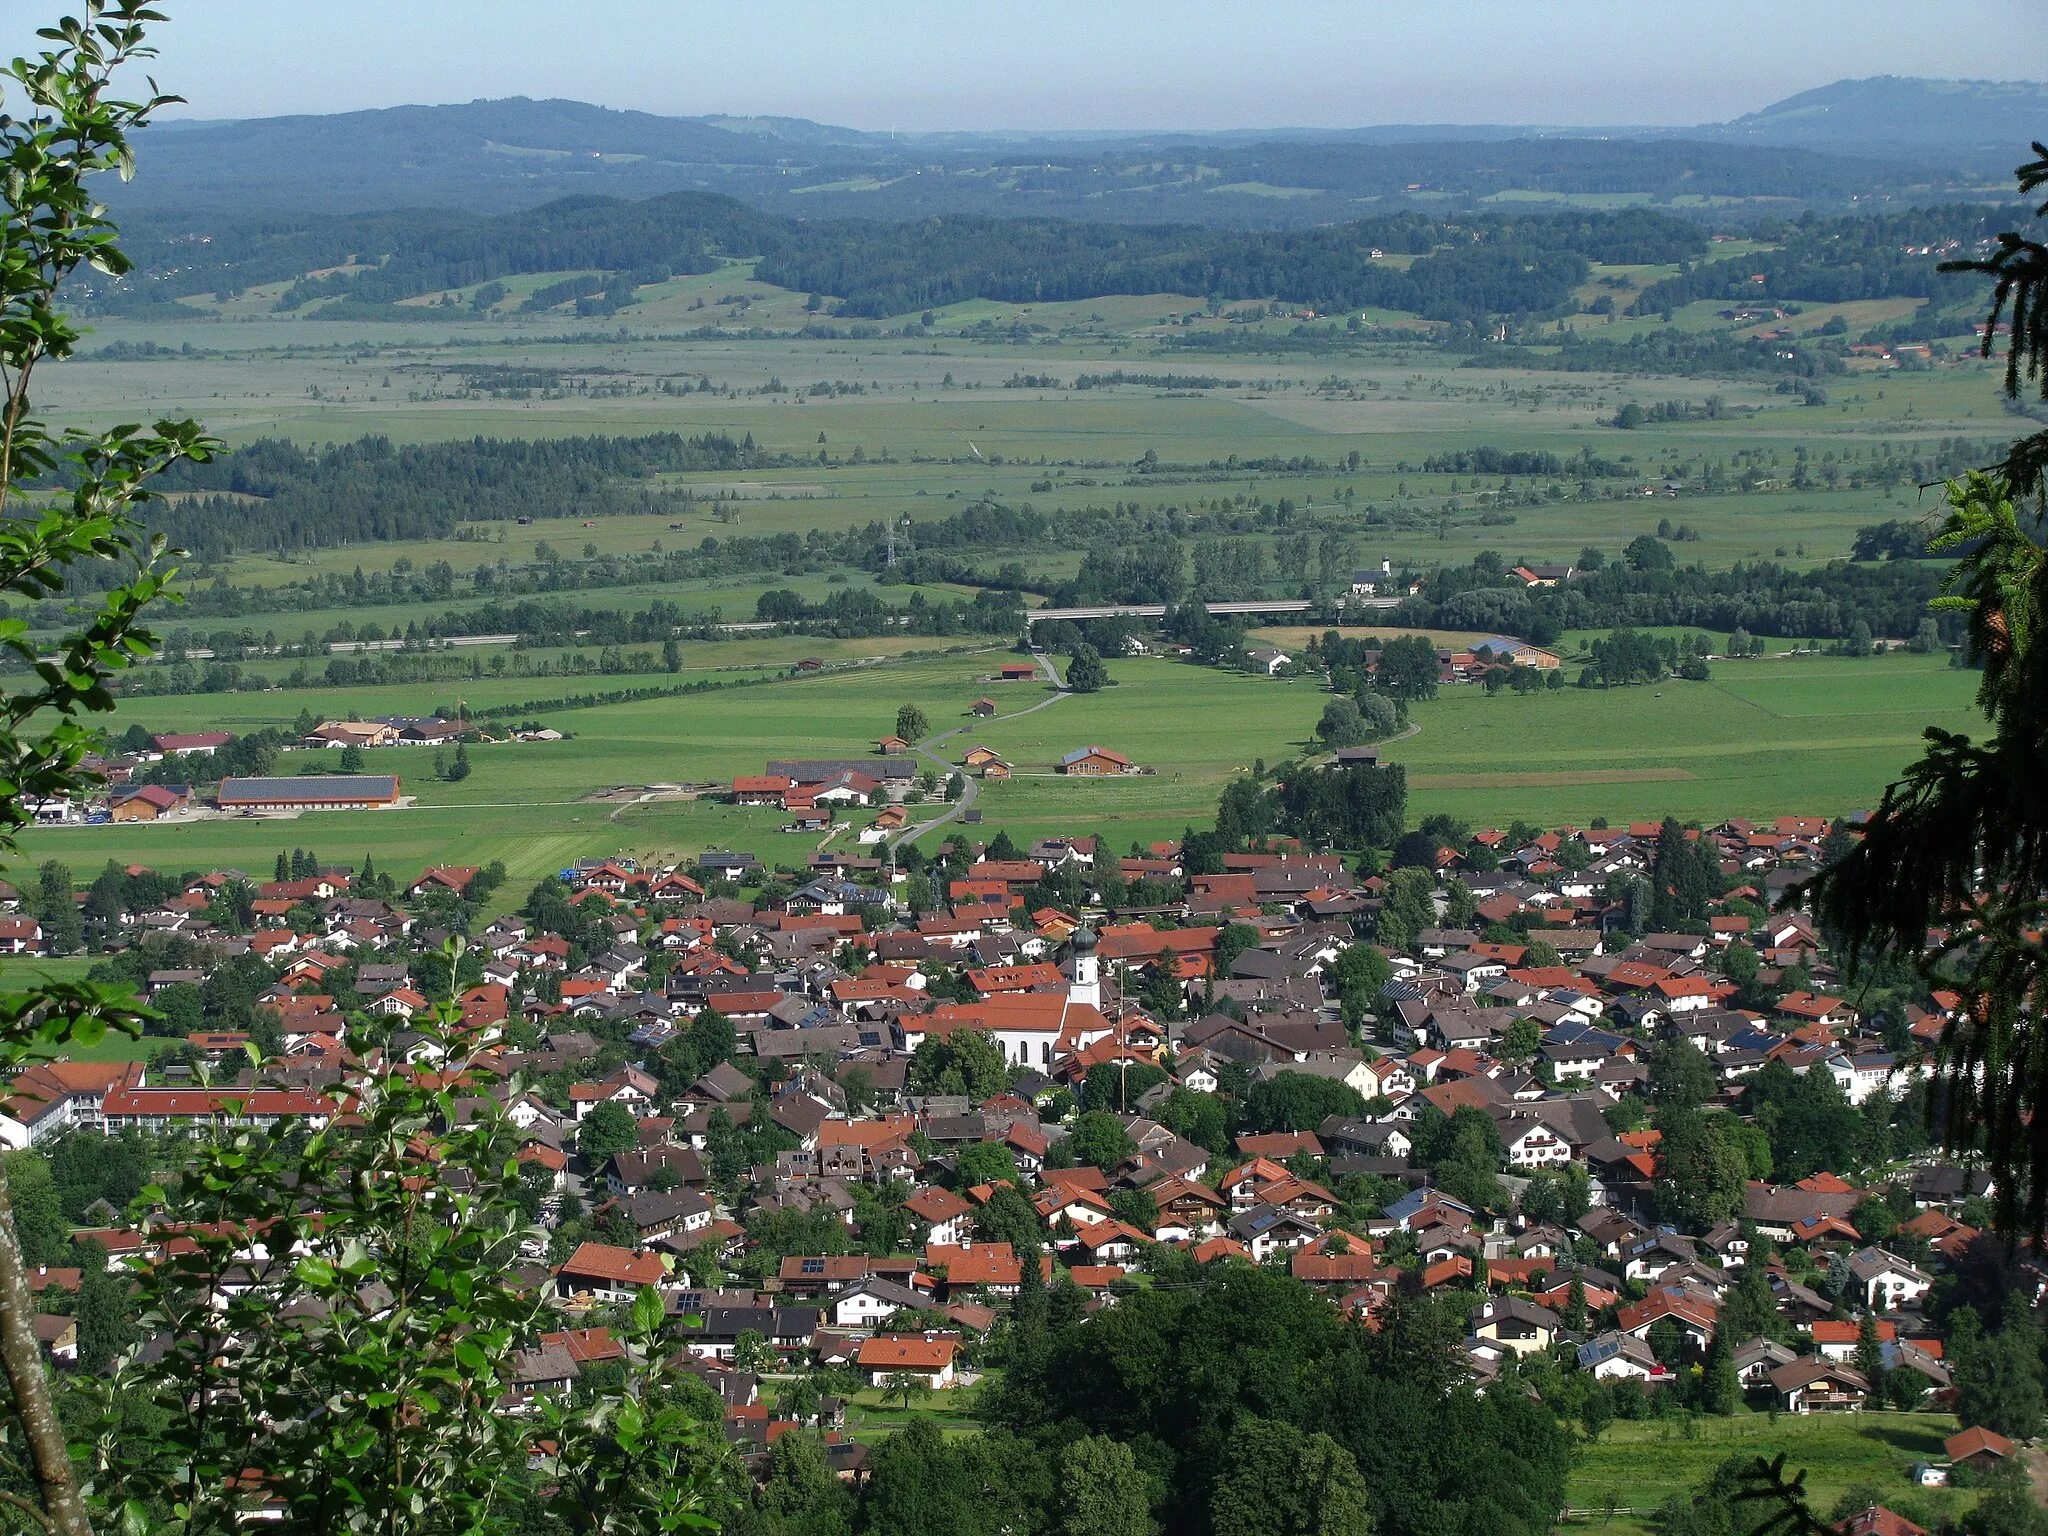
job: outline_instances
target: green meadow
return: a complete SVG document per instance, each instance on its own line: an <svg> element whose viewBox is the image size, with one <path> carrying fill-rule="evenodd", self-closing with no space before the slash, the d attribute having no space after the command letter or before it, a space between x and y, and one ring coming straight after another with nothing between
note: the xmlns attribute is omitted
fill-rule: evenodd
<svg viewBox="0 0 2048 1536"><path fill-rule="evenodd" d="M1930 725L1968 732L1982 724L1972 705L1976 675L1951 669L1944 658L1900 654L1860 659L1812 656L1714 663L1712 681L1518 695L1452 688L1415 712L1424 728L1385 754L1409 768L1411 805L1424 813L1441 810L1483 825L1519 817L1550 826L1603 814L1614 822L1672 814L1707 822L1733 815L1834 815L1874 806L1882 789L1918 752L1920 734Z"/></svg>
<svg viewBox="0 0 2048 1536"><path fill-rule="evenodd" d="M1010 760L1018 776L980 785L985 835L1105 834L1120 848L1205 824L1230 777L1309 752L1327 693L1312 681L1244 675L1149 657L1112 662L1113 687L1096 694L1056 696L1042 683L994 683L992 673L1009 652L992 649L921 655L743 687L541 715L570 740L472 748L473 776L457 785L433 779L431 749L385 749L369 754L369 771L396 773L417 803L403 810L37 830L23 838L27 859L61 858L82 874L113 858L167 867L267 869L279 847L311 844L332 858L372 857L401 869L502 859L519 879L538 877L583 856L688 856L712 847L747 849L772 862L801 863L823 834L783 832L780 812L697 799L624 803L590 798L620 785L725 783L778 757L863 757L893 726L898 705L915 702L947 738L935 748L950 763L983 744ZM1819 655L1716 664L1711 682L1489 696L1476 686L1451 687L1412 712L1417 731L1384 750L1409 770L1411 816L1444 811L1481 825L1521 818L1543 823L1840 813L1869 805L1912 756L1925 725L1970 730L1974 677L1937 659L1900 654L1863 660ZM288 727L304 703L336 716L427 709L459 695L475 706L649 680L543 678L374 690L320 690L139 700L122 704L113 727L140 718L155 729ZM1094 744L1120 752L1149 772L1104 779L1070 779L1053 771L1063 753ZM334 771L337 754L291 751L279 771ZM969 707L986 695L1011 719L979 720Z"/></svg>
<svg viewBox="0 0 2048 1536"><path fill-rule="evenodd" d="M661 514L471 524L447 538L240 556L186 573L190 584L272 588L314 575L455 568L455 597L205 618L167 610L160 629L251 631L290 644L345 623L393 634L478 603L472 572L700 546L704 541L908 524L907 535L982 498L1045 509L1117 504L1246 509L1240 532L1274 557L1295 511L1338 535L1337 561L1388 559L1423 570L1493 550L1508 560L1569 561L1672 523L1676 558L1717 568L1753 559L1806 568L1843 558L1860 526L1930 513L1936 497L1864 473L1884 461L2010 437L1990 365L1956 355L1929 369L1879 372L1860 358L1813 397L1768 377L1688 378L1515 369L1429 348L1427 321L1374 313L1381 340L1321 356L1283 349L1292 314L1241 324L1173 293L1030 305L978 300L937 310L928 334L800 337L805 297L758 283L743 263L650 288L616 326L516 312L526 279L486 318L424 302L404 321L338 322L269 311L282 285L191 304L188 322L99 320L77 358L45 370L39 403L57 420L90 425L191 413L233 445L272 435L315 446L377 432L402 443L594 433L732 433L792 461L767 470L658 476L657 488L692 493ZM463 647L480 677L378 688L264 689L301 663L281 657L243 662L246 691L124 700L111 724L157 730L289 726L303 708L327 718L486 708L624 688L752 684L540 716L570 740L477 748L466 783L436 781L430 751L375 753L368 767L400 774L414 803L402 811L33 831L24 850L88 872L107 859L266 870L280 845L410 866L501 858L520 881L592 854L686 855L720 845L795 864L823 835L782 832L780 813L701 800L593 801L613 785L722 782L778 756L860 756L911 701L930 714L950 762L983 743L1014 763L1016 777L979 787L986 831L1104 833L1121 847L1205 824L1229 777L1309 753L1326 695L1311 681L1244 676L1148 658L1112 661L1113 688L1005 720L973 721L964 712L984 692L1010 710L1050 697L1041 685L990 685L999 640L752 635L683 644L681 672L530 677L521 670L595 662L594 647ZM1972 679L1939 658L1796 656L1716 665L1712 682L1518 697L1450 687L1385 754L1409 770L1411 816L1442 810L1476 823L1841 812L1873 804L1930 724L1970 730ZM554 600L590 609L638 611L659 598L696 617L750 620L762 591L789 587L810 602L869 588L893 604L971 599L968 586L893 587L807 550L776 571L560 591ZM1624 472L1579 484L1424 471L1431 456L1478 446L1604 458ZM979 567L1016 560L1035 591L1074 577L1084 550L1067 546L957 552ZM1661 494L1664 480L1708 462L1756 465L1768 483L1750 492ZM1146 773L1073 781L1052 771L1062 753L1093 744L1125 753ZM561 387L496 395L473 386L477 365L559 370ZM1705 402L1719 410L1623 431L1610 424L1624 403ZM1896 302L1810 307L1793 328L1897 319ZM1596 272L1581 298L1626 294L1668 272L1620 267ZM91 354L121 342L193 350L170 358ZM1577 315L1616 340L1663 324ZM1669 322L1690 333L1725 323L1697 304ZM1119 370L1154 382L1074 387ZM805 656L828 663L822 675L785 676ZM282 771L334 765L293 752Z"/></svg>
<svg viewBox="0 0 2048 1536"><path fill-rule="evenodd" d="M1566 1495L1572 1513L1558 1528L1601 1536L1639 1536L1659 1528L1651 1513L1668 1498L1689 1496L1726 1458L1786 1455L1788 1473L1805 1469L1814 1510L1824 1516L1850 1488L1872 1490L1889 1505L1907 1504L1933 1515L1959 1518L1976 1500L1968 1490L1923 1489L1911 1484L1906 1471L1914 1461L1944 1461L1943 1439L1960 1427L1952 1416L1930 1413L1871 1412L1851 1415L1772 1416L1746 1412L1727 1419L1629 1421L1612 1424L1595 1443L1581 1445ZM1633 1512L1608 1517L1608 1508Z"/></svg>

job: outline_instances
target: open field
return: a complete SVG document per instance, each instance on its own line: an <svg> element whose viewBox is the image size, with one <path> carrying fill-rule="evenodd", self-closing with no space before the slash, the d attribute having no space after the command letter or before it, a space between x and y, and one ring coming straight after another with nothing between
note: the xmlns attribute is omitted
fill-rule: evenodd
<svg viewBox="0 0 2048 1536"><path fill-rule="evenodd" d="M1237 492L1326 505L1349 492L1359 550L1427 566L1494 549L1516 558L1568 560L1588 543L1611 552L1667 515L1700 533L1680 554L1713 565L1774 557L1798 566L1843 556L1857 526L1926 510L1913 489L1830 488L1818 469L1949 439L2009 436L1986 365L1966 359L1917 373L1856 371L1826 380L1828 403L1810 407L1765 379L1680 379L1460 366L1458 358L1391 345L1333 358L1170 355L1156 347L1149 317L1194 303L1164 295L1156 301L1096 301L1026 344L970 340L944 331L930 340L697 339L654 330L643 316L623 338L570 331L558 320L351 326L289 317L165 324L101 321L92 340L199 348L192 360L77 360L50 371L44 387L54 415L90 423L190 412L234 444L273 434L319 444L377 432L401 442L592 433L725 432L812 462L739 474L666 477L708 499L737 481L748 496L724 522L707 499L673 517L549 518L530 528L486 527L486 542L440 540L234 559L222 570L232 581L269 584L317 570L389 569L395 560L526 563L542 540L566 554L647 552L654 544L941 517L975 495L1042 506L1104 504L1135 494L1151 505ZM1627 482L1602 482L1600 498L1516 506L1490 526L1470 514L1498 481L1420 472L1427 456L1479 444L1571 456L1583 448L1635 465L1647 485L1686 463L1755 453L1774 465L1779 487L1746 494L1629 497ZM1260 457L1362 458L1358 470L1279 477L1245 470L1201 479L1132 476L1129 469L1149 450L1167 464ZM445 370L483 365L557 369L593 387L492 399ZM1021 376L1060 381L1116 369L1194 373L1241 387L1180 391L1130 385L1089 390L1004 387ZM1619 431L1605 424L1622 404L1722 399L1726 415ZM961 305L960 320L1023 320L1029 306ZM1793 456L1804 449L1817 470L1811 488L1787 490ZM662 393L666 384L709 379L717 392ZM1025 551L1033 573L1073 568ZM860 393L804 394L820 382Z"/></svg>
<svg viewBox="0 0 2048 1536"><path fill-rule="evenodd" d="M1573 1510L1592 1512L1564 1522L1561 1530L1632 1536L1657 1529L1647 1514L1669 1497L1689 1494L1727 1457L1788 1454L1788 1471L1806 1469L1815 1510L1824 1515L1853 1484L1872 1487L1888 1500L1909 1501L1931 1510L1961 1514L1975 1501L1966 1490L1921 1489L1909 1483L1905 1470L1916 1460L1943 1460L1942 1439L1960 1427L1951 1416L1928 1413L1872 1412L1852 1415L1770 1416L1745 1412L1729 1419L1702 1418L1688 1429L1673 1421L1615 1422L1596 1443L1582 1446L1566 1495ZM1646 1513L1605 1520L1601 1512L1610 1505Z"/></svg>
<svg viewBox="0 0 2048 1536"><path fill-rule="evenodd" d="M586 518L572 501L529 525L469 523L454 537L236 556L189 579L264 589L317 576L455 569L454 596L351 607L252 595L246 617L163 616L198 646L220 629L291 643L347 625L394 633L479 604L478 566L525 579L549 547L567 561L895 524L913 552L920 527L983 499L1040 509L1131 506L1231 514L1230 539L1261 549L1269 595L1296 587L1278 574L1283 544L1303 522L1337 541L1324 566L1385 559L1420 570L1495 551L1508 561L1571 561L1673 523L1675 558L1719 568L1754 559L1805 568L1844 558L1859 527L1933 510L1896 467L1946 443L1995 444L2012 434L1987 365L1955 356L1920 370L1877 372L1861 357L1812 397L1773 374L1723 378L1551 372L1428 347L1431 322L1374 312L1380 340L1326 353L1191 350L1170 342L1286 340L1293 313L1236 321L1174 293L1030 305L978 300L935 310L930 333L799 336L806 300L732 265L651 288L613 323L512 312L540 278L521 277L487 318L425 298L404 321L333 321L269 311L283 285L190 304L190 322L98 321L81 357L45 372L43 402L55 419L91 424L190 412L235 445L273 434L316 445L379 432L400 443L578 434L731 433L791 462L721 474L659 474L648 488L692 493L665 512ZM508 864L517 885L582 855L742 847L793 864L820 839L780 831L780 813L685 800L592 805L589 794L619 784L722 781L781 755L859 756L911 700L945 731L990 684L991 643L888 637L758 636L684 644L680 674L513 676L574 647L464 647L484 676L438 683L161 697L124 702L112 722L157 730L286 726L305 708L328 718L477 708L624 688L768 679L807 655L854 670L545 716L573 740L478 749L466 784L434 782L430 752L384 752L368 766L400 773L418 803L403 812L34 831L26 847L88 871L106 858L267 869L278 845L314 841L335 858ZM1480 823L1842 811L1872 804L1930 724L1970 730L1972 679L1933 658L1798 657L1716 664L1712 683L1493 697L1461 687L1414 711L1418 732L1386 749L1410 771L1412 817L1440 810ZM1018 776L983 787L984 824L1024 835L1100 830L1121 846L1206 824L1229 777L1309 751L1326 695L1313 684L1137 659L1111 663L1116 687L962 733L944 751L985 744L1011 759ZM594 610L637 611L660 599L697 618L750 619L762 591L788 587L810 602L870 589L891 605L971 599L968 585L879 586L875 574L803 544L748 574L579 588L574 571L547 600ZM1475 447L1605 459L1615 474L1510 477L1424 471L1426 459ZM1034 592L1075 577L1085 549L1051 539L1034 548L947 550L981 570L1014 561ZM1051 771L1061 753L1097 743L1154 771L1110 780L1070 780ZM1804 306L1795 334L1841 317L1854 332L1902 314L1900 302ZM1629 296L1676 268L1595 268L1580 299ZM1621 405L1707 402L1716 409L1624 432L1610 424ZM1663 492L1709 467L1762 477L1756 490ZM554 386L490 391L477 369L553 370ZM1669 324L1687 335L1729 326L1706 303L1677 310ZM299 661L270 657L242 663L259 680L286 677ZM1598 325L1613 340L1664 327L1650 317ZM1259 638L1298 646L1316 627L1280 625ZM1075 387L1120 369L1153 382ZM140 343L192 352L137 357Z"/></svg>
<svg viewBox="0 0 2048 1536"><path fill-rule="evenodd" d="M36 830L24 836L25 859L62 858L83 875L110 857L167 867L268 869L278 848L314 843L328 856L405 867L502 859L518 881L539 878L578 857L745 848L772 862L801 863L822 836L781 832L782 813L703 800L594 805L586 796L618 784L726 782L777 757L861 757L892 727L898 704L917 702L940 732L967 726L939 749L952 761L985 744L1011 760L1019 776L983 785L984 836L1003 826L1017 837L1102 832L1119 848L1206 824L1230 777L1313 750L1313 728L1329 695L1311 681L1260 677L1141 657L1111 663L1115 686L1095 695L1069 695L1019 719L974 721L967 708L985 694L1008 713L1052 697L1043 685L990 682L1002 651L948 653L728 690L548 714L571 740L473 748L474 775L460 785L433 781L429 748L372 752L369 771L398 773L419 803L405 810ZM1971 729L1974 678L1934 658L1901 655L1864 659L1815 656L1716 664L1714 681L1516 696L1457 686L1413 710L1420 732L1385 749L1411 771L1411 817L1443 810L1479 824L1610 820L1839 813L1867 805L1910 758L1926 724ZM113 726L140 718L156 729L287 725L306 702L338 714L427 709L459 695L478 705L645 680L547 678L401 688L178 697L124 702ZM1052 771L1062 753L1091 744L1121 751L1151 774L1072 780ZM332 754L290 752L280 771L327 766Z"/></svg>
<svg viewBox="0 0 2048 1536"><path fill-rule="evenodd" d="M1965 732L1982 726L1973 709L1974 675L1950 670L1944 658L1898 655L1879 658L1806 657L1714 663L1712 681L1514 696L1470 688L1444 689L1435 703L1416 709L1423 731L1388 748L1386 756L1409 766L1412 807L1422 813L1445 811L1482 825L1517 817L1552 825L1603 814L1615 822L1671 814L1710 821L1739 813L1833 815L1874 805L1882 786L1917 754L1920 733L1931 724ZM1620 780L1593 777L1613 772L1672 774L1671 778ZM1528 783L1532 774L1572 775L1570 783Z"/></svg>

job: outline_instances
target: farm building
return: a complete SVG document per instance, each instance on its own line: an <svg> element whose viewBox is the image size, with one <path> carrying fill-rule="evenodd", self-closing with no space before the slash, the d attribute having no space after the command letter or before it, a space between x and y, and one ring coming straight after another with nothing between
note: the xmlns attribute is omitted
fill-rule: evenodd
<svg viewBox="0 0 2048 1536"><path fill-rule="evenodd" d="M382 808L397 804L401 783L395 775L352 775L348 776L306 776L291 778L222 779L215 798L221 810L293 810Z"/></svg>
<svg viewBox="0 0 2048 1536"><path fill-rule="evenodd" d="M2013 1442L2005 1437L1981 1426L1968 1428L1946 1440L1944 1447L1952 1463L1969 1467L1980 1474L1990 1474L2013 1456L2015 1449Z"/></svg>
<svg viewBox="0 0 2048 1536"><path fill-rule="evenodd" d="M110 796L109 809L110 819L115 822L152 821L188 803L190 799L190 789L185 786L147 785L115 789Z"/></svg>
<svg viewBox="0 0 2048 1536"><path fill-rule="evenodd" d="M992 717L997 711L997 706L994 700L986 698L980 698L971 707L971 712L974 716L983 718Z"/></svg>
<svg viewBox="0 0 2048 1536"><path fill-rule="evenodd" d="M390 745L396 742L399 734L396 728L384 722L338 721L322 723L302 740L307 747L347 746L370 747Z"/></svg>
<svg viewBox="0 0 2048 1536"><path fill-rule="evenodd" d="M397 742L402 745L436 745L459 741L466 728L461 722L431 717L400 722L383 722L397 725Z"/></svg>
<svg viewBox="0 0 2048 1536"><path fill-rule="evenodd" d="M1037 666L1032 663L1006 663L1001 665L998 675L1000 681L1015 682L1029 681L1038 674Z"/></svg>
<svg viewBox="0 0 2048 1536"><path fill-rule="evenodd" d="M1092 745L1071 751L1063 756L1059 765L1059 772L1072 776L1096 776L1137 773L1137 767L1129 758L1108 749Z"/></svg>
<svg viewBox="0 0 2048 1536"><path fill-rule="evenodd" d="M737 775L733 782L733 803L741 805L779 805L787 792L795 787L794 781L781 775Z"/></svg>
<svg viewBox="0 0 2048 1536"><path fill-rule="evenodd" d="M1483 651L1499 662L1510 665L1530 667L1545 671L1559 668L1562 664L1560 656L1518 639L1497 636L1488 639L1473 647L1474 654Z"/></svg>
<svg viewBox="0 0 2048 1536"><path fill-rule="evenodd" d="M218 748L227 744L233 738L226 732L195 733L158 735L151 738L157 750L167 756L212 755Z"/></svg>

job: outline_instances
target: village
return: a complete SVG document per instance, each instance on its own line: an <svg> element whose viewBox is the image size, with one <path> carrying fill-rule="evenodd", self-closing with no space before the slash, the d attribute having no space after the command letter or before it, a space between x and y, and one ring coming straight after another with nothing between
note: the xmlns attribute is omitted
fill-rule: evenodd
<svg viewBox="0 0 2048 1536"><path fill-rule="evenodd" d="M608 1312L651 1286L668 1302L676 1344L726 1404L728 1434L758 1452L798 1418L818 1420L841 1473L857 1478L865 1450L845 1419L854 1392L946 1393L975 1383L1020 1287L1072 1287L1088 1310L1112 1307L1172 1264L1283 1269L1368 1330L1398 1296L1460 1301L1468 1321L1460 1368L1479 1390L1534 1355L1588 1377L1631 1417L1716 1379L1754 1406L1792 1415L1951 1405L1956 1383L1930 1297L1988 1245L1994 1191L1985 1175L1920 1153L1925 1063L1958 999L1943 993L1869 1014L1836 990L1833 957L1795 894L1847 828L1816 817L1760 824L1483 829L1408 866L1368 874L1279 838L1193 868L1177 842L1116 852L1094 837L967 843L895 860L822 852L793 870L718 851L670 869L594 860L543 883L515 914L479 916L503 871L433 867L409 881L281 854L276 880L110 868L79 901L112 973L136 981L176 1030L140 1062L55 1061L23 1070L0 1109L0 1142L45 1151L71 1135L138 1135L159 1146L229 1127L322 1126L358 1075L376 1066L462 1072L511 1111L547 1238L532 1248L531 1282L553 1296L563 1325L519 1356L521 1393L557 1393L617 1353ZM878 792L908 759L777 763L733 792L797 806ZM1698 916L1652 932L1647 879L1679 858L1713 887ZM2005 1436L1970 1424L1919 1482L2016 1454ZM78 1234L119 1265L155 1241L105 1203ZM37 954L44 929L17 899L0 926L9 953ZM819 1402L777 1387L808 1371L842 1387ZM424 1023L451 992L462 1022L452 1037ZM47 1342L64 1363L66 1318L52 1314ZM2048 1277L2029 1259L2017 1273L2037 1296Z"/></svg>

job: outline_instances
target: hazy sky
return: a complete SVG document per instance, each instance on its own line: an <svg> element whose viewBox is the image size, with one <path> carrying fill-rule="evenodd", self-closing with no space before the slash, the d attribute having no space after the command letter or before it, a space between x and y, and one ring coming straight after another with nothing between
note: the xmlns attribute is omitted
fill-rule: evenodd
<svg viewBox="0 0 2048 1536"><path fill-rule="evenodd" d="M160 84L190 98L181 116L250 117L516 95L566 97L665 114L785 114L871 129L1340 126L1395 122L1684 124L1728 118L1833 79L1889 73L1957 77L2039 75L2048 38L2048 7L2039 0L1274 0L741 0L162 0L173 21L161 31ZM0 51L10 58L31 44L32 20L58 13L63 0L0 0Z"/></svg>

